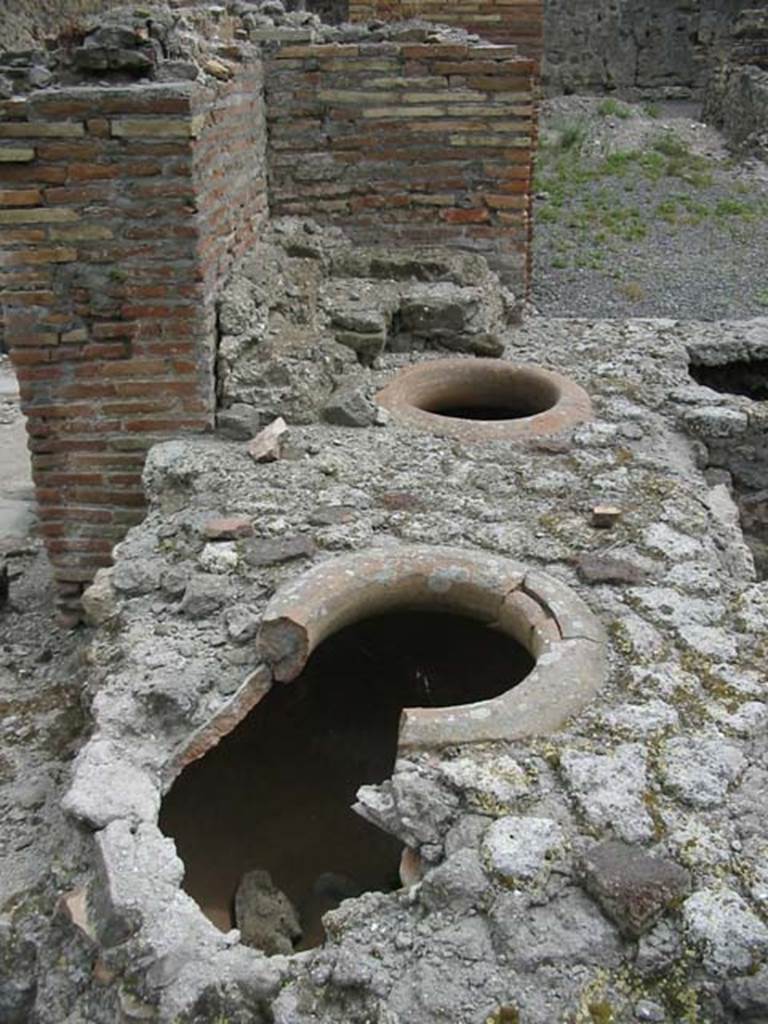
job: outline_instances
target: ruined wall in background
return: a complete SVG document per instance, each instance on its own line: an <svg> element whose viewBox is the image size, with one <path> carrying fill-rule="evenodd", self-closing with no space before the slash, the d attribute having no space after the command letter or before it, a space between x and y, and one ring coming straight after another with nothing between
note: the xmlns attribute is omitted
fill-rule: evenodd
<svg viewBox="0 0 768 1024"><path fill-rule="evenodd" d="M0 299L4 307L7 342L18 377L28 428L41 525L64 606L75 607L82 586L99 566L109 564L112 546L144 512L140 474L146 450L160 439L210 428L214 415L215 291L234 262L257 235L266 212L260 61L243 65L232 80L207 87L189 83L53 89L3 103L0 131L0 244L3 250Z"/></svg>
<svg viewBox="0 0 768 1024"><path fill-rule="evenodd" d="M728 50L710 78L705 94L703 118L724 132L732 148L739 154L752 154L768 160L768 9L755 9L744 13L734 25Z"/></svg>
<svg viewBox="0 0 768 1024"><path fill-rule="evenodd" d="M542 78L547 94L617 90L626 96L685 97L699 95L737 16L742 10L758 6L754 0L585 0L543 0L543 5L526 0L470 0L457 4L442 0L347 0L307 0L312 11L330 3L337 19L366 20L377 16L391 21L399 17L420 17L465 28L497 43L517 43L525 54L543 55Z"/></svg>
<svg viewBox="0 0 768 1024"><path fill-rule="evenodd" d="M600 0L544 0L545 14L543 80L547 93L617 90L625 96L686 97L700 92L736 17L743 9L756 6L753 0Z"/></svg>
<svg viewBox="0 0 768 1024"><path fill-rule="evenodd" d="M523 54L537 59L541 57L543 42L543 13L542 0L464 0L460 3L452 3L445 0L349 0L348 13L350 21L362 21L378 18L388 21L415 18L460 28L479 35L484 39L499 44L517 44Z"/></svg>
<svg viewBox="0 0 768 1024"><path fill-rule="evenodd" d="M449 44L386 44L283 46L267 62L267 112L269 123L270 206L274 215L300 214L340 227L356 242L364 244L411 244L446 245L482 253L509 286L521 294L526 285L529 247L529 209L533 147L535 142L534 61L521 59L512 48Z"/></svg>
<svg viewBox="0 0 768 1024"><path fill-rule="evenodd" d="M39 45L47 35L60 33L70 24L75 24L86 16L103 11L114 4L110 0L0 0L0 50L11 50L32 48Z"/></svg>

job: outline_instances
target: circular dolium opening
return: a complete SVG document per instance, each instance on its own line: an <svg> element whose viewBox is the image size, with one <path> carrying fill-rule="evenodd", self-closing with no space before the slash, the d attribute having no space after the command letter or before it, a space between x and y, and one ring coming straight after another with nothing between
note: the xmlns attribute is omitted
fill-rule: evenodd
<svg viewBox="0 0 768 1024"><path fill-rule="evenodd" d="M548 381L530 377L525 371L511 371L503 376L493 375L485 376L481 365L469 378L452 380L449 371L444 381L435 381L426 393L414 395L413 403L415 407L432 414L450 418L484 421L497 421L523 419L545 412L553 407L558 399L558 391Z"/></svg>
<svg viewBox="0 0 768 1024"><path fill-rule="evenodd" d="M235 926L233 906L235 892L244 873L264 869L297 911L302 933L293 948L307 949L323 941L321 915L345 898L366 891L388 891L397 887L401 843L363 820L350 809L359 785L383 781L393 769L401 708L449 706L495 698L523 680L535 666L531 655L511 637L462 616L427 612L397 612L365 620L344 628L317 647L299 678L288 684L276 684L240 725L205 756L185 769L164 799L160 819L161 829L174 838L185 865L184 888L223 931Z"/></svg>

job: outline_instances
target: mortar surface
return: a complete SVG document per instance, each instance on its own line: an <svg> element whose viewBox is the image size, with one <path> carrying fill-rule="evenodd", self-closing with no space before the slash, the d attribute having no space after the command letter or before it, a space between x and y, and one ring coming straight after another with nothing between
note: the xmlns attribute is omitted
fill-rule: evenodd
<svg viewBox="0 0 768 1024"><path fill-rule="evenodd" d="M710 325L666 320L612 322L533 319L505 336L507 359L539 362L573 378L589 392L597 418L552 438L478 445L412 433L391 423L362 429L310 425L290 428L282 459L254 465L244 444L179 440L154 448L144 472L150 512L119 547L115 566L97 585L99 615L107 621L89 650L96 690L94 738L78 757L68 811L96 828L101 876L111 880L111 896L92 905L93 927L105 934L135 906L143 923L132 939L102 954L115 965L140 944L164 959L162 989L144 979L141 998L160 1002L160 1019L205 1020L204 1006L228 1013L242 1004L221 983L232 978L282 1023L376 1019L422 1024L446 1018L480 1022L513 1007L525 1021L589 1020L589 1006L607 1006L617 1021L632 1020L647 1002L659 1018L727 1021L748 977L763 978L768 942L764 913L765 672L768 613L766 585L752 582L754 570L725 487L706 483L704 444L692 426L715 407L759 421L761 403L700 388L688 375L689 351L748 351L757 359L768 343L765 321ZM204 750L206 725L229 708L236 722L266 683L252 641L270 594L314 564L345 551L398 549L409 544L443 544L491 552L542 568L573 588L596 613L610 637L610 680L600 699L556 735L525 741L401 756L391 779L357 794L361 812L420 853L427 874L416 888L361 897L326 915L327 945L298 959L264 958L217 933L172 881L122 895L124 855L152 861L161 839L155 825L161 790L168 787L190 745ZM608 838L618 838L643 854L685 867L687 882L672 895L658 896L638 938L627 923L633 896L597 901L582 888L584 852ZM235 541L206 540L206 523L224 515L246 518L253 534ZM384 356L359 385L371 393L414 356ZM610 532L592 526L592 508L610 502L623 512ZM515 842L500 856L489 831L494 822L508 822ZM105 769L125 786L98 792ZM128 823L144 822L130 840Z"/></svg>

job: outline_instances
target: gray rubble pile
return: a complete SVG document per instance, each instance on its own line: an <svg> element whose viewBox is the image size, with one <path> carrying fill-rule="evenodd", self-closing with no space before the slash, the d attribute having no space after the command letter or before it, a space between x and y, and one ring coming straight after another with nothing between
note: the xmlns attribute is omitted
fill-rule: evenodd
<svg viewBox="0 0 768 1024"><path fill-rule="evenodd" d="M711 1021L758 1020L768 1014L768 975L765 674L768 639L768 583L757 581L727 484L706 482L707 449L689 422L712 405L712 392L689 378L689 354L721 336L726 347L764 325L540 320L503 333L506 359L545 362L589 389L596 419L550 438L482 444L442 439L387 423L357 429L317 422L289 425L271 462L254 462L244 441L178 440L153 449L144 474L151 507L144 524L132 530L85 600L97 629L89 652L95 733L78 757L66 806L71 817L93 833L97 865L88 890L87 926L121 1006L161 1021L259 1020L290 1024L366 1021L417 1024L445 1021ZM609 635L610 676L598 699L558 733L529 740L400 752L392 778L358 791L359 810L418 854L397 891L364 893L325 914L325 945L297 955L268 955L213 927L181 886L183 866L157 825L158 805L189 750L203 753L271 684L254 638L270 595L314 566L346 552L399 549L413 545L448 545L512 558L543 569L581 594ZM439 352L383 352L370 367L336 340L365 396L375 392L402 364L441 357ZM593 526L592 509L611 503L622 512L609 529ZM734 398L748 419L762 404ZM53 999L42 972L38 1005Z"/></svg>

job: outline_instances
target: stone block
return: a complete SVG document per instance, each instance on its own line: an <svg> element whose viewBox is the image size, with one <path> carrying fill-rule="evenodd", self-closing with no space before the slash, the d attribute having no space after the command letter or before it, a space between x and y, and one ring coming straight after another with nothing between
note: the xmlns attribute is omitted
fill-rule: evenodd
<svg viewBox="0 0 768 1024"><path fill-rule="evenodd" d="M586 890L596 899L606 913L624 933L635 939L650 929L668 909L678 904L690 888L690 877L687 871L671 861L650 856L643 851L621 842L607 842L593 847L585 854L580 868Z"/></svg>

